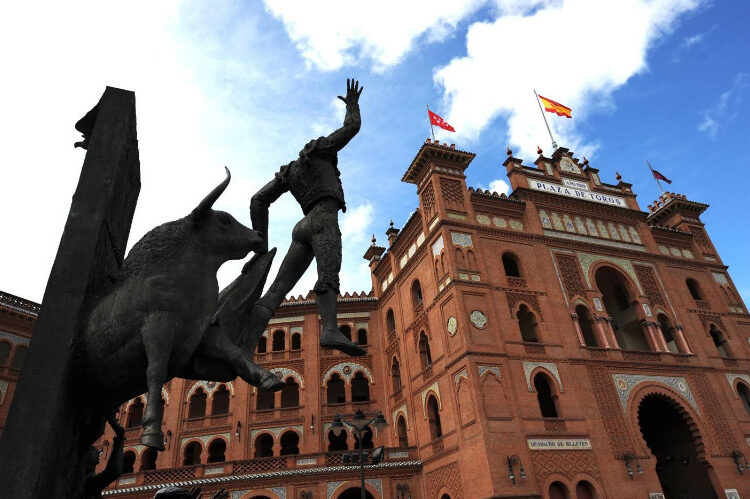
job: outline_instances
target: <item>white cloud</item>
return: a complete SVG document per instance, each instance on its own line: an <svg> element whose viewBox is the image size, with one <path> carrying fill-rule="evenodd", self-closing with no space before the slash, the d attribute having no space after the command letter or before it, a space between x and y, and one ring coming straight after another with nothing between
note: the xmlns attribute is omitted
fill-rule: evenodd
<svg viewBox="0 0 750 499"><path fill-rule="evenodd" d="M736 115L736 110L744 98L744 91L750 84L750 75L746 73L738 73L734 78L729 89L721 93L716 103L710 108L702 112L702 119L698 126L698 130L707 134L711 139L715 139L721 126L721 120L730 119Z"/></svg>
<svg viewBox="0 0 750 499"><path fill-rule="evenodd" d="M415 41L422 37L428 42L444 39L454 31L458 22L481 6L487 0L471 0L460 2L453 0L383 0L364 9L344 0L309 1L305 0L265 0L268 11L282 21L289 36L309 64L325 71L335 70L362 60L371 60L376 70L382 70L399 62L415 45Z"/></svg>
<svg viewBox="0 0 750 499"><path fill-rule="evenodd" d="M507 194L510 187L507 181L503 179L496 179L491 181L489 185L489 190L492 192L496 192L499 194Z"/></svg>
<svg viewBox="0 0 750 499"><path fill-rule="evenodd" d="M592 156L597 145L584 141L577 129L577 124L593 111L612 106L611 94L631 77L647 68L646 58L649 47L662 35L671 31L680 15L698 6L698 0L566 0L553 3L528 2L534 9L520 9L525 15L504 15L491 22L478 22L471 25L467 35L467 56L456 58L434 72L435 82L442 88L449 111L446 118L457 130L457 140L476 141L482 131L496 118L508 120L508 143L521 151L520 157L535 157L534 148L537 144L547 144L549 139L532 90L573 108L573 120L546 114L559 145L567 147L587 156Z"/></svg>
<svg viewBox="0 0 750 499"><path fill-rule="evenodd" d="M707 36L717 29L716 25L709 30L705 32L695 34L684 38L680 46L681 50L688 50L693 47L697 45L702 44Z"/></svg>

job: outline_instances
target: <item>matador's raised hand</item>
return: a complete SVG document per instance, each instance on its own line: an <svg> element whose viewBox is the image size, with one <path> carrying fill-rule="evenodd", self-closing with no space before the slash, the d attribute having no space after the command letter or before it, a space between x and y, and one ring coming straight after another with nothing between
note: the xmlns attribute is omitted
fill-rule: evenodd
<svg viewBox="0 0 750 499"><path fill-rule="evenodd" d="M338 96L338 98L345 102L347 105L352 104L357 104L359 97L362 93L363 87L359 87L358 81L353 79L347 79L347 92L346 97Z"/></svg>

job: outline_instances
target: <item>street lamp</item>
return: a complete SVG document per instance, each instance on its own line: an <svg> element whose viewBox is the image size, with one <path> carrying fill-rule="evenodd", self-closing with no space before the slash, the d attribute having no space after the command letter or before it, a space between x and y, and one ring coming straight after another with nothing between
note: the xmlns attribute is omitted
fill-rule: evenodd
<svg viewBox="0 0 750 499"><path fill-rule="evenodd" d="M356 436L359 443L359 459L361 490L361 499L366 499L364 466L366 460L363 447L363 440L366 428L372 426L380 433L388 424L382 413L378 411L374 417L370 419L366 419L363 411L358 409L355 413L352 421L344 420L340 414L336 415L331 426L331 430L336 437L340 436L346 425L351 428ZM379 453L373 452L373 461L376 465L382 458L382 451Z"/></svg>

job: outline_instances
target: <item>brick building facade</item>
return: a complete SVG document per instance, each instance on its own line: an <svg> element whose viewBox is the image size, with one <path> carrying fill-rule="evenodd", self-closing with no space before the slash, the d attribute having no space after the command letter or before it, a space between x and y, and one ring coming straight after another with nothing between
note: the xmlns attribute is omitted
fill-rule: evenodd
<svg viewBox="0 0 750 499"><path fill-rule="evenodd" d="M355 359L318 347L319 318L311 297L287 300L275 314L256 359L286 381L282 393L262 393L240 381L220 384L174 379L164 387L166 451L157 455L138 444L143 401L135 398L123 407L119 417L126 428L126 473L107 494L122 498L151 497L158 484L180 482L200 484L208 491L224 487L236 498L313 498L342 499L359 496L357 469L342 466L342 450L356 447L353 435L332 436L330 428L334 415L382 410L391 426L362 440L366 447L386 446L385 461L367 471L367 497L430 499L509 497L581 498L750 497L750 372L750 317L699 217L708 206L668 192L643 212L629 183L603 183L596 169L563 147L525 167L510 151L504 164L513 190L509 196L466 188L464 172L475 155L428 140L423 144L401 180L416 185L420 205L402 229L387 229L387 248L373 243L364 254L372 270L373 292L339 298L339 326L367 349L367 356ZM2 328L0 342L26 335ZM99 444L107 458L111 432ZM8 396L0 407L0 425L8 404Z"/></svg>

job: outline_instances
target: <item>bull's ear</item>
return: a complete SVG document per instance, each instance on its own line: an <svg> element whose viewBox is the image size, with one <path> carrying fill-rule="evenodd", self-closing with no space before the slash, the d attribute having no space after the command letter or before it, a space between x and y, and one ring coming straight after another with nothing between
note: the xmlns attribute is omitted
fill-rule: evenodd
<svg viewBox="0 0 750 499"><path fill-rule="evenodd" d="M191 215L196 223L210 213L211 207L224 191L228 185L231 179L231 173L225 165L226 179L211 191L192 212Z"/></svg>

